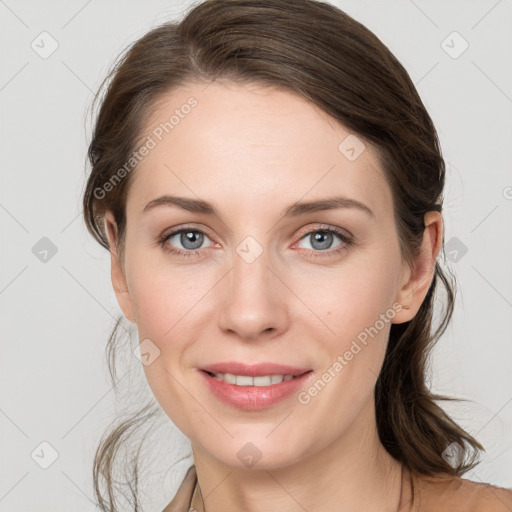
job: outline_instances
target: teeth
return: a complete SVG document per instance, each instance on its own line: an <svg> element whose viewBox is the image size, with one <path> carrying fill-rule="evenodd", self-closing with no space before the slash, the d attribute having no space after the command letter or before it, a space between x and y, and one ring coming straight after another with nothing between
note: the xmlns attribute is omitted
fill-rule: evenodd
<svg viewBox="0 0 512 512"><path fill-rule="evenodd" d="M250 386L254 385L253 382L253 378L249 376L236 376L236 385L241 386Z"/></svg>
<svg viewBox="0 0 512 512"><path fill-rule="evenodd" d="M214 377L220 380L222 380L228 383L240 386L258 386L256 387L268 386L290 380L295 377L292 375L279 375L259 376L255 377L230 374L215 373Z"/></svg>

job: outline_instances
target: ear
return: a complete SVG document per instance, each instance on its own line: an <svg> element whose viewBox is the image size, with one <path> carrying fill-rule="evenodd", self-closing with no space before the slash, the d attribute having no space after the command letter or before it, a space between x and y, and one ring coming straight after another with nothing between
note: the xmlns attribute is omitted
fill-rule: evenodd
<svg viewBox="0 0 512 512"><path fill-rule="evenodd" d="M133 309L122 263L119 257L117 243L118 238L117 225L112 213L109 211L105 214L104 221L104 227L108 240L111 259L111 278L113 287L120 307L128 321L135 323Z"/></svg>
<svg viewBox="0 0 512 512"><path fill-rule="evenodd" d="M443 236L443 224L440 212L436 211L431 211L426 213L424 220L425 227L421 249L419 254L412 265L406 265L400 279L400 286L396 296L395 301L402 305L402 309L397 312L392 322L397 324L409 321L415 316L427 294L435 274L435 266L437 258L442 246Z"/></svg>

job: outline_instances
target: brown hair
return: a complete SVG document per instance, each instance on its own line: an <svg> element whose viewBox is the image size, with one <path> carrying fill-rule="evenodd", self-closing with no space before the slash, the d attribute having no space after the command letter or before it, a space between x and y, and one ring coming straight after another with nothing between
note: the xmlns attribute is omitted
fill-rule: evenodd
<svg viewBox="0 0 512 512"><path fill-rule="evenodd" d="M143 136L141 130L157 100L179 86L194 82L207 82L220 78L242 83L256 83L280 87L299 94L323 110L377 150L392 193L402 255L405 261L413 262L423 238L425 213L432 210L441 211L445 178L445 167L436 130L407 72L383 43L368 29L334 6L314 0L209 0L194 6L181 22L168 22L150 31L129 48L106 78L96 96L96 102L106 80L111 79L96 120L88 154L92 168L83 198L84 217L88 229L101 245L109 249L101 220L107 210L113 212L118 228L118 251L122 258L126 221L125 212L126 196L133 172L127 174L106 193L98 193L130 157ZM384 448L415 475L461 475L475 466L478 453L483 447L451 419L435 401L454 399L430 393L427 384L427 362L432 347L445 330L452 316L455 298L455 276L444 272L437 261L433 282L418 312L410 322L392 325L383 367L376 384L375 397L378 432ZM102 510L115 510L113 469L117 451L137 426L157 413L148 406L128 420L123 422L103 437L95 455L94 474L95 492ZM446 302L437 329L432 326L435 292L440 283L446 291ZM452 467L442 454L450 443L456 443L465 450L465 459ZM115 375L116 334L120 325L118 320L107 349L112 379ZM137 468L134 464L132 493L137 511ZM106 483L108 496L103 496L99 486L100 474Z"/></svg>

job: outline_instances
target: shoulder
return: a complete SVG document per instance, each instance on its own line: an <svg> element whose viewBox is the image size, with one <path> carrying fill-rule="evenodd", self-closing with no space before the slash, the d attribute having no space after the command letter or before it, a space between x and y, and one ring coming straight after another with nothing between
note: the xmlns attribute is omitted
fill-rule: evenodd
<svg viewBox="0 0 512 512"><path fill-rule="evenodd" d="M492 485L488 483L472 481L461 477L443 475L434 477L414 476L415 503L419 512L512 512L512 490Z"/></svg>

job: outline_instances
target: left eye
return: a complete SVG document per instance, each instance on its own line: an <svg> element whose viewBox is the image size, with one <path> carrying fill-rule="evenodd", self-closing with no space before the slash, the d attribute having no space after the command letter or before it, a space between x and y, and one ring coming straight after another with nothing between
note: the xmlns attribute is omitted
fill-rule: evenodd
<svg viewBox="0 0 512 512"><path fill-rule="evenodd" d="M310 249L318 251L328 250L342 244L343 238L340 234L334 231L326 229L311 231L301 238L301 242L303 240L309 241L311 247L305 247L306 249ZM333 247L332 244L336 236L341 241Z"/></svg>
<svg viewBox="0 0 512 512"><path fill-rule="evenodd" d="M207 235L201 231L188 229L190 230L182 230L174 233L168 236L166 240L175 245L176 242L173 242L173 239L177 238L183 249L191 251L201 248L202 244L204 243L205 239L210 239Z"/></svg>

